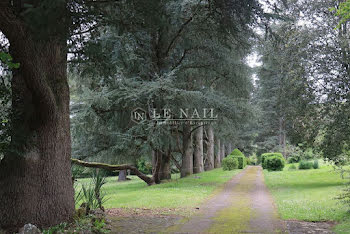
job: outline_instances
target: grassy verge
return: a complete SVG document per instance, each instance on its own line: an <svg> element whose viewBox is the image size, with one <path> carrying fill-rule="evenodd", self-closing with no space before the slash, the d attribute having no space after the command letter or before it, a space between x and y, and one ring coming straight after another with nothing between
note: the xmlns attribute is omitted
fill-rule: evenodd
<svg viewBox="0 0 350 234"><path fill-rule="evenodd" d="M132 176L130 181L122 182L117 182L117 177L108 177L107 182L104 186L103 191L108 199L104 206L107 208L188 208L196 207L213 193L213 191L229 180L242 170L224 171L221 169L216 169L211 171L205 172L180 179L178 175L173 175L173 179L158 185L148 186L141 180L138 177ZM89 179L79 179L78 184L89 183Z"/></svg>
<svg viewBox="0 0 350 234"><path fill-rule="evenodd" d="M302 170L288 170L289 165L288 164L282 172L270 172L264 171L265 179L266 183L276 202L281 218L286 220L289 219L311 221L332 221L343 222L334 229L339 233L342 233L340 229L345 229L349 227L350 222L346 207L334 198L340 193L343 188L345 181L341 179L339 174L333 171L332 167L323 164L320 169Z"/></svg>

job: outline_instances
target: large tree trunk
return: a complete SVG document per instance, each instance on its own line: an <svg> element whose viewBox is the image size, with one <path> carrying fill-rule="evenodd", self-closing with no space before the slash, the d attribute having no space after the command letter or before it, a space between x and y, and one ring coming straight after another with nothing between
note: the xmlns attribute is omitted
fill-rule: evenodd
<svg viewBox="0 0 350 234"><path fill-rule="evenodd" d="M214 131L212 125L209 125L207 129L208 140L207 147L207 163L206 170L212 170L214 167L214 159L215 161L214 152Z"/></svg>
<svg viewBox="0 0 350 234"><path fill-rule="evenodd" d="M198 128L195 132L195 137L194 152L193 171L195 173L200 173L204 171L203 152L203 126L199 127Z"/></svg>
<svg viewBox="0 0 350 234"><path fill-rule="evenodd" d="M191 126L187 124L184 124L183 127L183 153L181 171L181 177L185 177L189 175L193 174L193 152L192 141Z"/></svg>
<svg viewBox="0 0 350 234"><path fill-rule="evenodd" d="M171 179L171 165L170 161L171 157L170 153L171 154L170 150L169 150L163 154L162 155L161 163L160 167L159 178L161 180Z"/></svg>
<svg viewBox="0 0 350 234"><path fill-rule="evenodd" d="M216 168L220 168L221 166L221 146L220 139L217 139L217 154L216 152L214 167Z"/></svg>
<svg viewBox="0 0 350 234"><path fill-rule="evenodd" d="M0 163L0 227L10 229L20 227L30 222L40 227L47 227L71 220L74 212L74 195L70 165L71 147L69 109L69 90L67 81L66 40L52 38L48 41L38 41L34 40L23 22L16 17L10 7L5 7L0 10L0 30L6 35L10 42L10 52L15 62L20 62L20 69L13 71L12 88L12 104L13 112L12 125L11 148Z"/></svg>

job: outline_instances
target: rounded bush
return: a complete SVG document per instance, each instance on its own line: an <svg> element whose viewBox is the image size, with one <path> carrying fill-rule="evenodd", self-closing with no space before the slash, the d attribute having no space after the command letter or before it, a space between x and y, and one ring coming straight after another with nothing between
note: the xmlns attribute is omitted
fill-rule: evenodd
<svg viewBox="0 0 350 234"><path fill-rule="evenodd" d="M233 170L238 168L238 162L237 158L231 157L233 156L229 156L225 158L224 158L222 162L223 171L224 170Z"/></svg>
<svg viewBox="0 0 350 234"><path fill-rule="evenodd" d="M270 156L265 159L265 165L267 170L268 168L268 171L282 171L285 165L285 161L283 157L282 158L278 156L274 155L272 156Z"/></svg>
<svg viewBox="0 0 350 234"><path fill-rule="evenodd" d="M285 160L282 154L277 152L275 153L265 153L261 155L261 164L263 168L264 169L268 169L266 165L266 162L267 158L274 156L279 157L277 158L281 158L282 161L285 162Z"/></svg>
<svg viewBox="0 0 350 234"><path fill-rule="evenodd" d="M289 166L288 170L296 170L298 168L293 164Z"/></svg>
<svg viewBox="0 0 350 234"><path fill-rule="evenodd" d="M313 164L313 168L316 169L320 168L319 167L319 163L318 160L314 160Z"/></svg>
<svg viewBox="0 0 350 234"><path fill-rule="evenodd" d="M303 160L299 162L299 169L303 170L312 169L313 167L313 162L309 161L307 161Z"/></svg>
<svg viewBox="0 0 350 234"><path fill-rule="evenodd" d="M233 150L230 154L230 155L235 156L245 156L240 150L236 148L236 149Z"/></svg>

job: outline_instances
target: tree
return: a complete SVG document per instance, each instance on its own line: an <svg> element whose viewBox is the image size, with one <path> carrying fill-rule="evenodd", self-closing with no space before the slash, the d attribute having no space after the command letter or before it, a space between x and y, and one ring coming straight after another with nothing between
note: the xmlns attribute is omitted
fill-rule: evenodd
<svg viewBox="0 0 350 234"><path fill-rule="evenodd" d="M69 91L66 72L67 64L67 36L70 23L65 1L54 2L48 7L48 1L33 1L29 7L19 1L12 1L13 5L8 1L0 1L0 30L7 38L10 44L9 51L15 62L20 64L19 68L12 70L12 78L11 82L12 96L11 143L0 164L0 194L1 198L0 227L5 228L18 228L27 223L33 223L41 227L46 227L70 220L74 212L74 202L73 189L70 168L70 158L71 150L69 121ZM58 20L62 23L57 25Z"/></svg>

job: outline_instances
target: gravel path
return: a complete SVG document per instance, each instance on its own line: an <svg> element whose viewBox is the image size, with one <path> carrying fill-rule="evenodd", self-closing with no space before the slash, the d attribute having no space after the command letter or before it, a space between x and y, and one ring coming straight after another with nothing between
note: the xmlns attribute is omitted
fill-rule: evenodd
<svg viewBox="0 0 350 234"><path fill-rule="evenodd" d="M257 166L249 166L225 185L222 192L213 197L207 202L200 207L200 212L183 224L172 229L168 229L167 232L182 233L270 233L284 233L283 223L278 218L273 201L264 183L264 179L261 167Z"/></svg>

